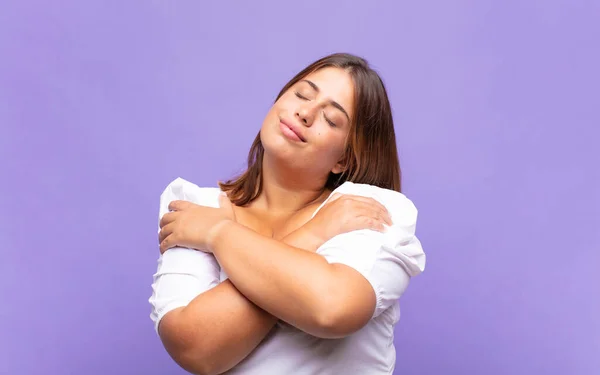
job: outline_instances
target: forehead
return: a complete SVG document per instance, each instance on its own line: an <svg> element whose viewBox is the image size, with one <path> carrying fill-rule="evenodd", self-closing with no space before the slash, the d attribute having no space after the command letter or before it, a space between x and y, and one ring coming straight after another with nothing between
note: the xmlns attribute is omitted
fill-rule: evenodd
<svg viewBox="0 0 600 375"><path fill-rule="evenodd" d="M332 67L326 67L311 73L303 78L312 82L318 86L320 91L318 96L322 96L328 100L332 100L337 102L344 107L344 108L352 118L353 113L354 95L354 85L351 76L343 69Z"/></svg>

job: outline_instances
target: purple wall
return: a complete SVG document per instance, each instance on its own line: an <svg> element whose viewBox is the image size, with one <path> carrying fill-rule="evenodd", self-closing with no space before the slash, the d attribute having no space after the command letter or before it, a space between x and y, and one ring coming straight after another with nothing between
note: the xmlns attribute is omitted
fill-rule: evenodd
<svg viewBox="0 0 600 375"><path fill-rule="evenodd" d="M158 254L156 232L159 193L177 175L207 186L240 170L251 142L278 90L294 73L323 54L345 50L366 56L384 77L393 103L407 195L420 207L419 233L429 255L428 270L413 283L403 300L403 317L397 330L398 374L600 374L600 192L598 137L600 98L599 2L570 0L371 2L236 2L216 2L108 1L14 1L0 5L0 252L0 373L14 375L53 374L183 374L161 347L148 316L151 278Z"/></svg>

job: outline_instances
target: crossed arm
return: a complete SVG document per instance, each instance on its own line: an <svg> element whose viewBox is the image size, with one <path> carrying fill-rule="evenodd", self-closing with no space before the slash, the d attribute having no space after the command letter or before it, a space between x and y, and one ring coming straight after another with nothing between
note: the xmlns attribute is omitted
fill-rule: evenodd
<svg viewBox="0 0 600 375"><path fill-rule="evenodd" d="M231 222L226 222L215 237L213 252L230 278L196 297L186 306L170 311L163 317L159 326L159 333L164 346L173 359L187 371L200 374L217 374L230 369L252 352L277 322L278 317L307 332L320 337L340 337L351 333L366 324L373 312L375 297L372 287L360 274L346 266L329 264L323 257L314 253L320 245L303 226L284 238L281 242L264 237L246 228ZM346 305L337 304L343 298ZM338 306L345 306L344 311Z"/></svg>
<svg viewBox="0 0 600 375"><path fill-rule="evenodd" d="M317 337L329 338L342 337L353 333L398 300L409 283L410 277L419 274L425 267L425 256L414 234L417 212L410 201L398 193L373 187L348 184L343 194L355 193L379 196L392 216L393 224L385 234L369 230L361 230L337 235L324 244L304 226L280 241L264 237L234 222L226 220L217 225L208 247L213 255L190 249L171 249L161 257L154 285L155 292L151 298L154 308L152 315L164 346L173 359L184 369L197 374L219 374L235 366L256 348L279 319ZM202 204L203 191L176 180L170 192L161 197L161 202L181 195L196 199ZM219 264L230 278L218 284ZM161 205L161 217L166 211L167 203ZM215 204L205 198L204 205Z"/></svg>

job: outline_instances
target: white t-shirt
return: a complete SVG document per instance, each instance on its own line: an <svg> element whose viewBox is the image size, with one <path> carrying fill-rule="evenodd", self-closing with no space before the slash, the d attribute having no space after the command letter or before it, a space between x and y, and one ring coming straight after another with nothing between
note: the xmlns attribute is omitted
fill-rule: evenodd
<svg viewBox="0 0 600 375"><path fill-rule="evenodd" d="M370 230L360 230L339 235L326 242L316 251L331 263L342 263L360 272L371 283L376 295L376 307L372 318L363 328L351 335L340 339L323 339L312 336L284 322L279 322L253 352L226 374L250 375L281 374L309 375L320 374L358 374L363 375L392 374L395 366L394 327L400 317L399 299L408 285L411 277L424 271L426 258L419 241L415 236L417 211L412 202L401 193L369 185L345 182L334 192L375 198L386 207L390 213L393 224L383 233ZM172 248L158 258L158 269L154 276L153 293L149 301L152 306L151 318L157 330L161 318L168 312L176 308L185 306L197 296L215 286L227 278L213 255L195 250L183 248ZM159 219L167 212L169 203L174 200L185 200L205 206L218 207L219 188L201 188L179 177L167 187L161 196ZM325 204L326 200L313 215Z"/></svg>

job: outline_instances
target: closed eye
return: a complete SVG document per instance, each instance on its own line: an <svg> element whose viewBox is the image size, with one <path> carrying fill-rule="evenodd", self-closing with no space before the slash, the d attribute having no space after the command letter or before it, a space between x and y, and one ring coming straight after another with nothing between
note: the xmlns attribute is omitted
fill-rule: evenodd
<svg viewBox="0 0 600 375"><path fill-rule="evenodd" d="M295 92L295 95L299 98L303 100L308 100L308 98L307 98L298 92Z"/></svg>
<svg viewBox="0 0 600 375"><path fill-rule="evenodd" d="M332 127L336 127L338 126L325 115L325 112L323 112L324 118L328 124ZM300 92L295 91L294 94L299 98L303 100L309 100L308 98L299 93Z"/></svg>
<svg viewBox="0 0 600 375"><path fill-rule="evenodd" d="M330 126L334 127L338 126L335 123L328 118L327 117L324 112L324 117L326 121L327 121Z"/></svg>

